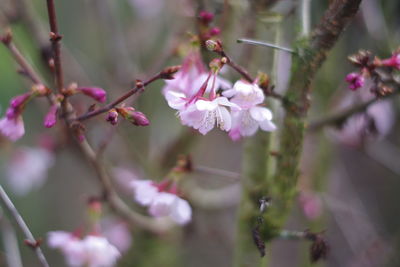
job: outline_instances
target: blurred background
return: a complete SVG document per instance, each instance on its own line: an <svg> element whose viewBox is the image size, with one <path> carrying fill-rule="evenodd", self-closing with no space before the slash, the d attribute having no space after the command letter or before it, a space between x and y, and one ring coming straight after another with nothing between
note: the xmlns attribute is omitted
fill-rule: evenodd
<svg viewBox="0 0 400 267"><path fill-rule="evenodd" d="M66 83L76 82L81 86L97 86L107 90L109 100L114 99L130 88L135 79L147 79L166 66L180 64L179 46L189 40L190 34L196 34L196 14L200 9L215 13L214 25L221 29L221 39L228 54L255 75L259 69L269 74L278 93L285 92L290 73L290 53L235 43L238 38L252 38L290 47L300 27L298 21L299 1L293 0L203 0L70 0L56 2L60 32L63 36L62 49ZM194 169L185 179L188 199L193 209L193 221L185 227L178 227L169 233L155 236L131 225L124 233L126 224L105 210L104 224L121 225L125 249L118 266L233 266L236 212L240 199L242 148L246 140L234 142L223 132L215 130L204 137L181 125L161 94L162 81L156 81L134 102L133 106L147 115L152 124L147 127L136 127L123 122L114 130L101 116L85 123L91 142L96 149L109 142L104 154L108 168L114 173L115 183L120 193L133 209L147 213L132 201L132 192L126 189L126 180L135 178L161 180L175 163L177 153L191 153ZM305 142L296 202L285 229L324 231L330 246L329 258L315 266L400 266L398 251L400 243L400 170L399 100L395 99L373 105L366 113L352 116L340 130L328 127L308 131ZM15 144L2 139L0 149L0 174L1 182L36 236L45 237L48 231L59 230L73 231L87 224L87 198L100 192L95 173L73 144L59 138L62 134L54 129L48 130L41 125L46 109L45 100L38 100L23 113L27 135ZM360 12L338 41L315 79L309 124L366 99L361 93L348 91L344 78L353 68L346 57L363 48L383 58L389 57L398 46L400 38L400 2L396 0L364 0ZM15 43L46 81L52 82L46 62L48 50L48 27L45 1L36 0L0 0L0 32L11 27ZM0 110L3 115L11 98L30 89L30 83L17 72L17 67L5 46L0 46ZM270 266L310 266L307 241L278 240L266 245ZM13 176L23 176L19 182L11 179L10 167L21 153L32 153L37 157L47 157L47 165L42 167L46 175L39 175L35 183L23 180L24 172L35 171L25 167ZM315 26L330 2L313 0L311 4L311 26ZM17 233L24 266L39 266L31 250L22 244L23 237ZM65 266L62 255L43 244L43 249L52 266ZM71 100L82 114L93 103L83 98ZM275 109L275 121L279 127L281 109L271 100L270 107ZM222 75L233 82L240 77L228 69ZM3 243L0 253L0 266L6 266ZM8 225L5 214L1 214L2 225ZM47 151L36 155L33 150L43 148ZM204 52L205 58L212 58L212 54ZM1 236L7 238L3 229Z"/></svg>

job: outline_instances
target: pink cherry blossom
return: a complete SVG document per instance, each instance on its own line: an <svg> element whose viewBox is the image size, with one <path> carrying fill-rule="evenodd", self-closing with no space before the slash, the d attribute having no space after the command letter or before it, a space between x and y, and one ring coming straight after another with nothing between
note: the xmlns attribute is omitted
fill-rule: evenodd
<svg viewBox="0 0 400 267"><path fill-rule="evenodd" d="M94 99L99 102L104 103L106 100L106 92L104 89L96 87L82 87L75 90L80 91L84 94Z"/></svg>
<svg viewBox="0 0 400 267"><path fill-rule="evenodd" d="M17 149L13 154L10 161L7 165L6 174L7 181L13 192L18 195L24 195L35 189L41 187L47 179L47 173L54 163L54 155L49 150L42 148L37 148L23 147Z"/></svg>
<svg viewBox="0 0 400 267"><path fill-rule="evenodd" d="M321 199L316 195L312 193L301 193L299 197L299 202L305 216L309 219L313 220L317 218L321 215L322 211L322 206Z"/></svg>
<svg viewBox="0 0 400 267"><path fill-rule="evenodd" d="M224 91L223 96L232 97L230 101L238 105L241 109L239 110L231 109L232 123L232 127L229 135L233 141L239 140L241 136L251 136L255 134L259 128L265 131L272 131L276 130L276 125L272 122L273 114L269 109L258 105L264 101L264 94L257 84L253 84L239 80L235 83L234 88Z"/></svg>
<svg viewBox="0 0 400 267"><path fill-rule="evenodd" d="M22 116L18 115L8 116L10 114L6 114L8 115L0 120L0 134L1 134L12 141L16 141L22 137L24 135L25 131L24 125L23 121ZM8 118L11 117L13 118Z"/></svg>
<svg viewBox="0 0 400 267"><path fill-rule="evenodd" d="M180 117L183 124L194 128L198 130L201 134L205 135L214 128L215 124L222 130L227 131L231 130L232 120L228 108L239 110L241 108L235 104L230 102L226 97L218 97L212 100L204 99L206 100L199 100L179 112Z"/></svg>
<svg viewBox="0 0 400 267"><path fill-rule="evenodd" d="M50 248L58 249L63 253L68 265L68 266L79 267L87 266L90 267L109 267L114 266L121 255L117 248L108 242L107 238L100 236L88 235L82 239L79 238L74 234L63 231L54 231L48 233L48 244Z"/></svg>
<svg viewBox="0 0 400 267"><path fill-rule="evenodd" d="M142 205L149 207L149 214L155 217L169 217L175 222L180 225L184 225L191 221L192 213L191 207L188 202L172 192L177 190L172 188L167 192L168 187L171 183L169 181L157 184L152 181L148 180L138 180L131 183L135 193L135 201Z"/></svg>
<svg viewBox="0 0 400 267"><path fill-rule="evenodd" d="M132 237L127 223L119 219L113 218L106 218L101 221L101 232L103 236L121 252L127 252L130 247L132 243Z"/></svg>

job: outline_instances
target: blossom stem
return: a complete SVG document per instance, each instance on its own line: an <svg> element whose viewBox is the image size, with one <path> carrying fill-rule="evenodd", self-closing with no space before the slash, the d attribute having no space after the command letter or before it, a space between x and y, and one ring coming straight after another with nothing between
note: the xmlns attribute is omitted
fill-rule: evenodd
<svg viewBox="0 0 400 267"><path fill-rule="evenodd" d="M137 93L143 89L146 86L157 80L162 78L161 76L161 72L160 72L148 80L143 83L143 86L136 86L126 93L117 99L102 108L89 112L78 117L74 120L82 121L86 120L98 115L106 112L110 110L131 96Z"/></svg>
<svg viewBox="0 0 400 267"><path fill-rule="evenodd" d="M34 237L29 228L18 211L9 197L0 184L0 198L2 203L4 207L10 214L15 221L17 225L21 231L25 236L25 237L30 244L37 244L37 240ZM46 267L50 267L39 245L32 246L42 266Z"/></svg>

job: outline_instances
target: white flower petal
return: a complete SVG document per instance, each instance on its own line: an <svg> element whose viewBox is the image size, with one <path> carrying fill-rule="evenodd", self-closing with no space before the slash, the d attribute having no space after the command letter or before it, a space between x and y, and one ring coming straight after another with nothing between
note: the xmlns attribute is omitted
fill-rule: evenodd
<svg viewBox="0 0 400 267"><path fill-rule="evenodd" d="M154 199L150 206L149 211L150 214L155 217L159 217L168 216L171 212L172 207L177 199L176 195L164 192L160 192Z"/></svg>
<svg viewBox="0 0 400 267"><path fill-rule="evenodd" d="M227 109L223 107L219 107L218 109L217 107L216 120L217 118L217 123L221 130L228 131L231 129L232 124L231 115Z"/></svg>
<svg viewBox="0 0 400 267"><path fill-rule="evenodd" d="M213 101L197 100L195 104L198 110L202 111L204 110L211 111L216 109L218 105L218 102Z"/></svg>
<svg viewBox="0 0 400 267"><path fill-rule="evenodd" d="M204 135L206 134L214 128L216 119L215 110L211 111L207 111L204 115L203 120L198 124L194 125L194 128L199 130L200 133Z"/></svg>
<svg viewBox="0 0 400 267"><path fill-rule="evenodd" d="M265 120L261 122L260 123L260 128L265 131L274 131L278 128L276 126L272 121L268 120Z"/></svg>
<svg viewBox="0 0 400 267"><path fill-rule="evenodd" d="M170 215L173 220L177 223L181 225L183 225L191 221L192 215L192 210L189 204L186 200L179 198L178 198L176 202L176 204L173 208Z"/></svg>
<svg viewBox="0 0 400 267"><path fill-rule="evenodd" d="M250 110L251 117L257 121L261 122L262 121L267 120L271 121L273 116L272 113L268 108L261 107L255 106L257 107L252 107Z"/></svg>
<svg viewBox="0 0 400 267"><path fill-rule="evenodd" d="M136 180L131 182L131 186L133 187L135 194L135 201L144 206L147 206L151 204L155 197L159 194L158 189L154 186L152 181L150 180Z"/></svg>

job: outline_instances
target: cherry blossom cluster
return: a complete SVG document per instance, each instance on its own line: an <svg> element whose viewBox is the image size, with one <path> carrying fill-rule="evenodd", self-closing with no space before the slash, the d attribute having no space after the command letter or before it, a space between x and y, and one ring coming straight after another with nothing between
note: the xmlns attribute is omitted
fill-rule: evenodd
<svg viewBox="0 0 400 267"><path fill-rule="evenodd" d="M371 92L379 96L385 95L392 92L393 89L385 85L385 81L384 72L391 72L394 70L400 70L400 50L396 50L391 57L385 59L381 59L377 56L373 57L369 51L361 50L356 54L349 57L350 62L354 64L360 70L357 72L353 72L348 74L345 79L349 84L349 89L354 91L362 87L366 84L366 80L370 80L376 85L371 88Z"/></svg>
<svg viewBox="0 0 400 267"><path fill-rule="evenodd" d="M218 74L226 62L225 58L219 59L214 59L210 64L210 70L206 70L200 56L199 50L192 50L186 57L183 62L181 70L175 75L175 79L166 81L166 85L163 89L163 93L170 107L176 110L182 124L194 128L204 135L213 129L217 125L221 130L229 132L229 136L234 140L238 140L243 136L251 136L260 128L265 131L274 131L276 127L272 120L273 115L269 109L262 106L265 98L263 92L257 84L257 81L251 83L240 80L233 85L228 81L220 77Z"/></svg>
<svg viewBox="0 0 400 267"><path fill-rule="evenodd" d="M121 255L117 248L108 241L105 237L98 235L86 235L82 239L78 233L71 233L63 231L54 231L48 233L48 244L50 248L59 249L63 254L69 267L77 267L85 266L94 267L107 267L114 266Z"/></svg>

